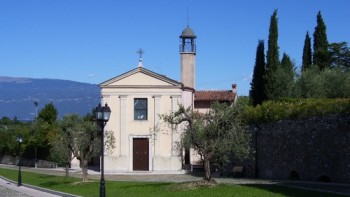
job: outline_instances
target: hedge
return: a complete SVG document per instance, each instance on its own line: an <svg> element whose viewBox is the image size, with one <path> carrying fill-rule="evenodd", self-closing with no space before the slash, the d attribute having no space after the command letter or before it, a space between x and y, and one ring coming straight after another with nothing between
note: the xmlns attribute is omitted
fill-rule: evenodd
<svg viewBox="0 0 350 197"><path fill-rule="evenodd" d="M265 102L261 105L257 105L256 107L251 106L247 106L242 114L245 121L250 124L254 123L271 122L276 122L280 120L291 119L298 119L310 117L315 116L321 116L333 114L337 114L350 113L350 98L342 99L319 99L312 98L308 99L286 99L278 101L269 101Z"/></svg>

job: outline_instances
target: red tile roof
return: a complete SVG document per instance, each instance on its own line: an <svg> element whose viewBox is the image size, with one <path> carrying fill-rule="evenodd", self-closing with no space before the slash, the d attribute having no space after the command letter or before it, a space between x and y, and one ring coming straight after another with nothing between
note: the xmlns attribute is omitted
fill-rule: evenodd
<svg viewBox="0 0 350 197"><path fill-rule="evenodd" d="M194 101L228 101L230 102L234 101L236 95L231 91L233 90L211 90L207 91L195 91Z"/></svg>

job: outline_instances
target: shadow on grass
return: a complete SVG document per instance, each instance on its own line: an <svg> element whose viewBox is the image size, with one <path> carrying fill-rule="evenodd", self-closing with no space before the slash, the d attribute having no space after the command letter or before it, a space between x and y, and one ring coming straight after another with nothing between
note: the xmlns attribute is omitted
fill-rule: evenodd
<svg viewBox="0 0 350 197"><path fill-rule="evenodd" d="M140 183L131 184L131 182L127 182L127 184L120 186L118 187L120 188L127 189L134 188L132 187L136 188L140 188L155 187L161 187L170 185L172 183L146 183L138 182Z"/></svg>
<svg viewBox="0 0 350 197"><path fill-rule="evenodd" d="M339 197L344 196L346 195L341 195L329 193L314 191L301 189L288 187L282 184L245 184L241 186L244 186L267 191L277 194L280 194L284 196L297 197Z"/></svg>
<svg viewBox="0 0 350 197"><path fill-rule="evenodd" d="M59 185L63 185L61 184L65 185L67 184L67 185L71 183L70 181L47 181L47 182L39 184L38 186L43 187L53 187Z"/></svg>
<svg viewBox="0 0 350 197"><path fill-rule="evenodd" d="M38 178L42 179L46 179L53 178L56 176L50 175L46 175L42 174L38 176Z"/></svg>

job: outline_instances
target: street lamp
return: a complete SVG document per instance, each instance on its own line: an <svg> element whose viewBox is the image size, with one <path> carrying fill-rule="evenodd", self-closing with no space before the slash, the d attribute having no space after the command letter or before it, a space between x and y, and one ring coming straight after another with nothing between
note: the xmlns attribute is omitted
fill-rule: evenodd
<svg viewBox="0 0 350 197"><path fill-rule="evenodd" d="M37 121L38 107L38 102L36 101L34 101L35 109L36 110L35 113L35 124ZM35 168L37 168L37 146L36 144L34 148L35 154L35 161L34 159Z"/></svg>
<svg viewBox="0 0 350 197"><path fill-rule="evenodd" d="M19 160L18 164L19 168L18 177L18 186L22 186L21 171L21 158L20 151L22 140L22 135L19 133L16 140L18 143L18 152Z"/></svg>
<svg viewBox="0 0 350 197"><path fill-rule="evenodd" d="M101 148L100 152L101 156L101 172L100 191L100 197L105 197L105 189L104 170L104 128L110 117L111 111L106 102L105 106L102 107L100 103L96 108L96 119L101 128Z"/></svg>

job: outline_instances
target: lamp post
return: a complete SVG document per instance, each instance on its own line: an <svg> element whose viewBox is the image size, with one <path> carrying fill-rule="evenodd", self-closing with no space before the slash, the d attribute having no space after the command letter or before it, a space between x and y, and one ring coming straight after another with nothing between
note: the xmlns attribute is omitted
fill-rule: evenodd
<svg viewBox="0 0 350 197"><path fill-rule="evenodd" d="M96 108L96 119L101 128L101 148L100 152L101 156L101 171L100 190L100 197L104 197L106 196L105 191L104 169L104 128L110 117L111 111L107 104L106 102L105 106L102 107L100 103Z"/></svg>
<svg viewBox="0 0 350 197"><path fill-rule="evenodd" d="M18 164L19 168L18 175L18 186L22 186L21 170L21 158L20 151L22 140L22 135L19 133L16 140L18 143L18 152L19 160Z"/></svg>
<svg viewBox="0 0 350 197"><path fill-rule="evenodd" d="M35 113L35 124L37 120L38 106L38 102L36 101L34 101L35 109L36 110ZM37 146L36 144L34 148L35 152L35 158L34 162L35 164L35 168L37 168Z"/></svg>

